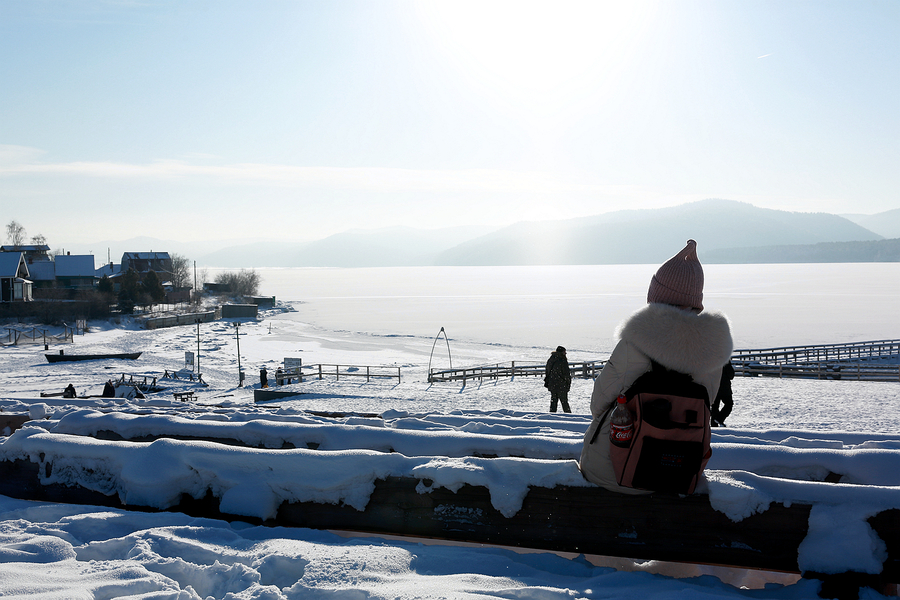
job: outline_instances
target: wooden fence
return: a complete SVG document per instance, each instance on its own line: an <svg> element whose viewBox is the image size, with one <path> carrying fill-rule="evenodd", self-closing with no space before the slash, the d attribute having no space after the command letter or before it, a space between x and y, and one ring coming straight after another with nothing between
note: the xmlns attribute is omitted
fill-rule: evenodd
<svg viewBox="0 0 900 600"><path fill-rule="evenodd" d="M428 374L428 382L466 381L471 380L525 377L544 377L546 363L517 364L515 360L509 363L498 363L478 366L444 370L432 369ZM598 375L605 361L589 361L573 362L569 361L569 366L572 377L593 378Z"/></svg>
<svg viewBox="0 0 900 600"><path fill-rule="evenodd" d="M42 344L47 345L51 343L74 342L74 328L64 325L63 332L56 334L49 333L47 329L43 329L33 328L29 330L20 330L13 328L6 327L6 333L1 339L3 344L13 345L26 344Z"/></svg>
<svg viewBox="0 0 900 600"><path fill-rule="evenodd" d="M302 365L301 370L302 377L315 377L322 379L326 376L334 376L339 380L343 378L365 377L367 383L371 379L391 379L395 378L400 382L401 376L400 367L376 366L358 366L342 365L314 364L312 365ZM291 374L283 374L284 379L291 377Z"/></svg>

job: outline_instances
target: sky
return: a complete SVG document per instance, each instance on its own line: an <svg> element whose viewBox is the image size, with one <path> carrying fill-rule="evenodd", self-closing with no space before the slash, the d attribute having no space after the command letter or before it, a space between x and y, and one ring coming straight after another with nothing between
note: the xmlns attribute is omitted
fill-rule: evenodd
<svg viewBox="0 0 900 600"><path fill-rule="evenodd" d="M52 246L145 236L189 240L314 240L349 229L400 225L428 229L473 224L499 227L525 220L576 218L628 208L655 208L715 197L793 211L873 214L900 207L900 37L900 5L895 2L687 1L683 2L435 1L252 2L199 0L188 3L129 0L38 0L0 3L0 200L4 225L14 219Z"/></svg>

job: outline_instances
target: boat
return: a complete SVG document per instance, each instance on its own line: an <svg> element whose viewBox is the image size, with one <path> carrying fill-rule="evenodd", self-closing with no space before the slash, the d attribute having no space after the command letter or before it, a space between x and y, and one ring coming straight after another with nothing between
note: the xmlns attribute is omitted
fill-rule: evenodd
<svg viewBox="0 0 900 600"><path fill-rule="evenodd" d="M141 352L131 353L96 354L72 354L66 355L61 352L58 354L47 354L45 355L49 363L76 361L94 360L107 359L118 359L135 360L142 354Z"/></svg>

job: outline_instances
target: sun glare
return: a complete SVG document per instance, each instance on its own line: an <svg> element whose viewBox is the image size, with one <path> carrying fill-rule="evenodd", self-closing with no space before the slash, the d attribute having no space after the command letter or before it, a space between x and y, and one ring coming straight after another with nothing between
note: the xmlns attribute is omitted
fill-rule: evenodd
<svg viewBox="0 0 900 600"><path fill-rule="evenodd" d="M440 52L482 93L510 109L528 111L534 116L555 113L578 101L580 97L597 92L612 75L624 67L646 21L650 6L642 2L579 1L561 2L498 0L479 1L462 0L450 2L424 2L417 5L419 19Z"/></svg>

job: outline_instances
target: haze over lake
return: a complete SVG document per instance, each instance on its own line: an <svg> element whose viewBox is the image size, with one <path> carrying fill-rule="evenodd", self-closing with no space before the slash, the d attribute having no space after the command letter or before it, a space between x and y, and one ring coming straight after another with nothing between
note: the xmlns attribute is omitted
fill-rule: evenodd
<svg viewBox="0 0 900 600"><path fill-rule="evenodd" d="M550 348L561 344L575 351L607 353L613 348L613 330L625 317L645 303L648 284L659 265L628 265L480 267L300 268L258 268L263 280L259 292L293 304L297 311L289 317L331 330L368 333L377 336L406 336L434 338L443 326L450 339L528 348ZM731 320L736 348L755 348L900 338L900 314L896 311L900 290L900 263L843 263L829 264L705 265L705 308L724 311Z"/></svg>

